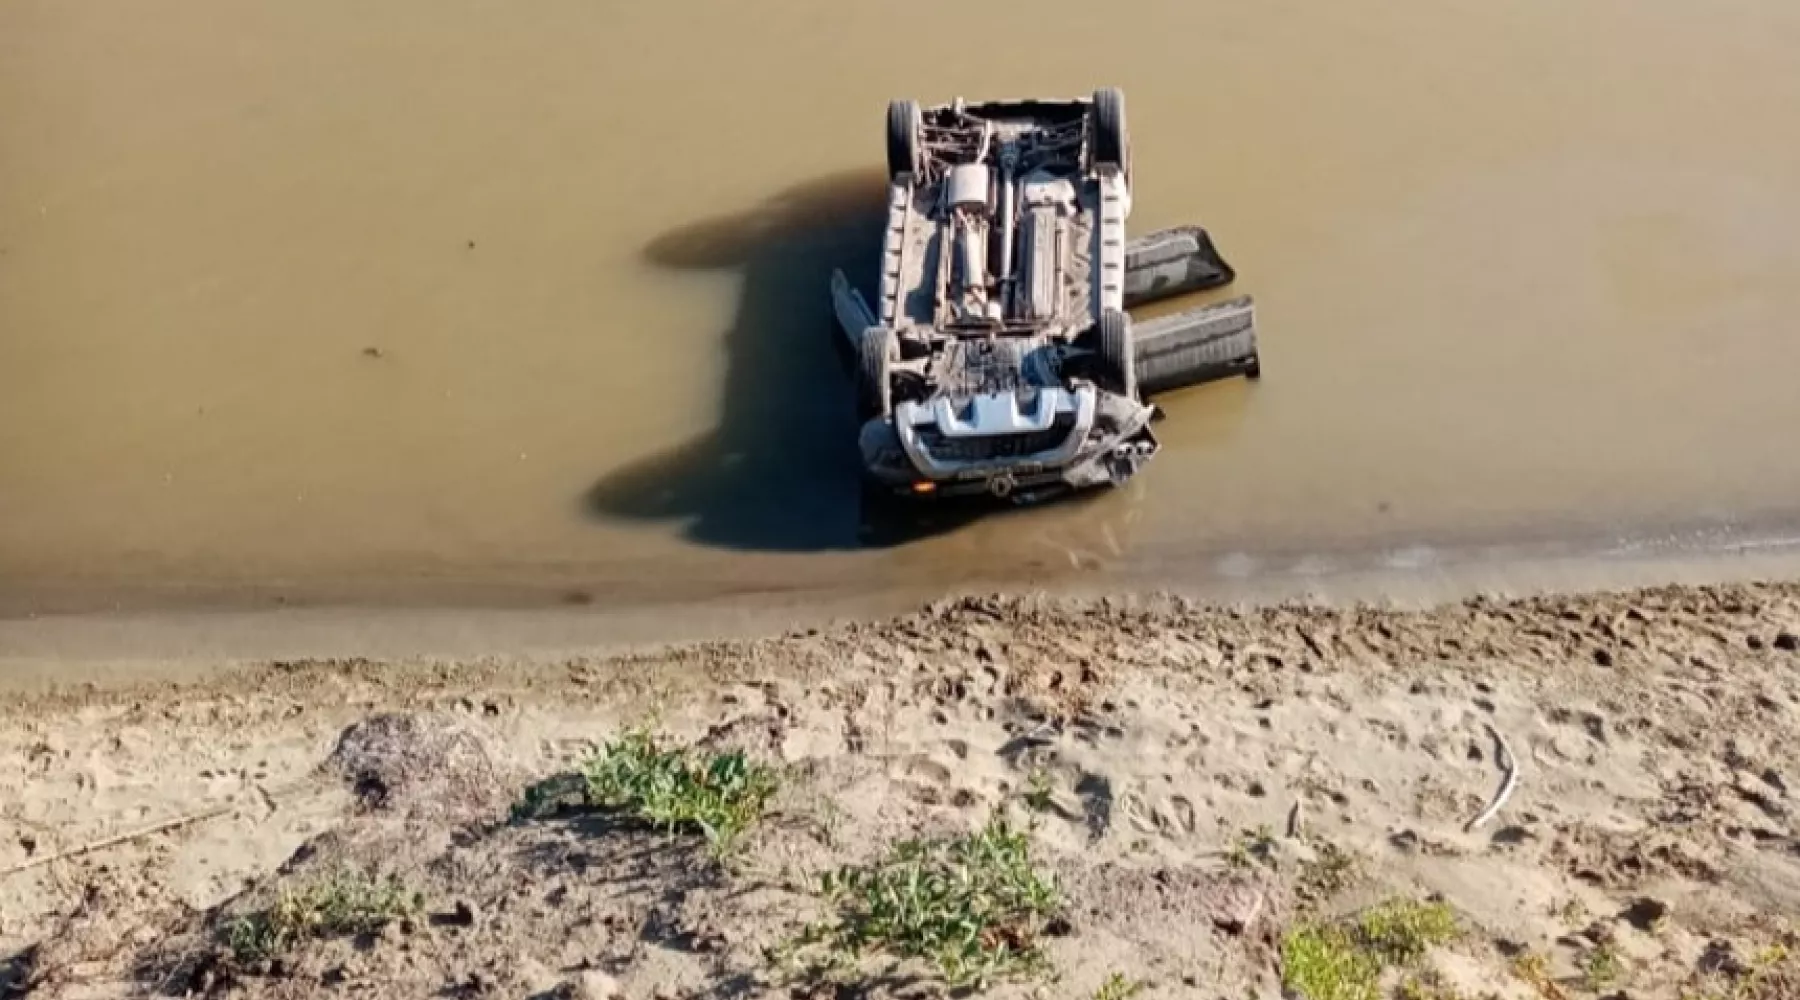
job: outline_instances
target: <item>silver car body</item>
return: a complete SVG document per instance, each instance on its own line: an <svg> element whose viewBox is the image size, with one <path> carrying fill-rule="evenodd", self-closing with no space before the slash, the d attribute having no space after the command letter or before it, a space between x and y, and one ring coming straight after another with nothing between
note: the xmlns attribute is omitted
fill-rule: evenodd
<svg viewBox="0 0 1800 1000"><path fill-rule="evenodd" d="M963 103L922 109L903 101L890 108L888 205L879 285L872 305L840 271L832 277L833 308L858 365L862 463L871 482L890 492L937 496L983 492L1022 500L1127 480L1159 450L1149 424L1155 411L1135 389L1127 282L1160 287L1187 265L1161 243L1143 248L1140 273L1128 273L1126 225L1133 204L1128 139L1123 136L1122 97L1112 90L1084 100Z"/></svg>

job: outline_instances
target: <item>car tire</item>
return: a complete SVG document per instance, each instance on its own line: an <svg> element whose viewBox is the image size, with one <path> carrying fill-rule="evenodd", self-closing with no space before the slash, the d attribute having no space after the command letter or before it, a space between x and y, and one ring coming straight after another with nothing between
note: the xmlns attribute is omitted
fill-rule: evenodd
<svg viewBox="0 0 1800 1000"><path fill-rule="evenodd" d="M1130 160L1129 136L1123 92L1117 88L1105 88L1096 91L1093 95L1091 160L1095 168L1114 167L1129 174Z"/></svg>
<svg viewBox="0 0 1800 1000"><path fill-rule="evenodd" d="M920 135L922 120L919 106L915 100L896 100L889 103L887 118L887 162L890 181L918 172L920 162Z"/></svg>
<svg viewBox="0 0 1800 1000"><path fill-rule="evenodd" d="M1133 399L1137 399L1137 374L1131 317L1120 310L1105 310L1095 327L1094 346L1097 362L1096 382L1105 390Z"/></svg>
<svg viewBox="0 0 1800 1000"><path fill-rule="evenodd" d="M864 332L859 343L857 379L858 412L863 420L887 417L892 411L892 357L894 338L891 330L884 327L872 327Z"/></svg>

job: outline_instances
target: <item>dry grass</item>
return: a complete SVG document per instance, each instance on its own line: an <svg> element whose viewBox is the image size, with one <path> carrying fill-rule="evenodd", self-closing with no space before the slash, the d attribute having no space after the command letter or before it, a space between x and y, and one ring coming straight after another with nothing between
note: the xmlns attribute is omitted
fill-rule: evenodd
<svg viewBox="0 0 1800 1000"><path fill-rule="evenodd" d="M252 962L277 957L306 938L374 933L390 922L417 913L424 901L396 878L379 879L364 873L345 869L303 886L282 888L272 906L231 922L225 930L226 945L240 962Z"/></svg>

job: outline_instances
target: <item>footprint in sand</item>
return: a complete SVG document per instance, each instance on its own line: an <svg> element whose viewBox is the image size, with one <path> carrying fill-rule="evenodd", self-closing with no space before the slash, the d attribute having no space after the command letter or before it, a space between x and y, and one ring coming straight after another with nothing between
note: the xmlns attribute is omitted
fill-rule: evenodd
<svg viewBox="0 0 1800 1000"><path fill-rule="evenodd" d="M1180 796L1163 799L1153 806L1148 804L1144 796L1134 790L1118 797L1114 812L1123 815L1137 833L1158 836L1165 839L1176 840L1193 834L1197 828L1195 809L1190 801Z"/></svg>
<svg viewBox="0 0 1800 1000"><path fill-rule="evenodd" d="M927 756L915 754L904 758L900 765L898 777L921 781L933 784L948 785L954 775L949 767Z"/></svg>
<svg viewBox="0 0 1800 1000"><path fill-rule="evenodd" d="M1197 828L1196 809L1191 801L1182 796L1177 795L1169 798L1159 807L1153 811L1152 818L1158 833L1171 839L1195 834Z"/></svg>
<svg viewBox="0 0 1800 1000"><path fill-rule="evenodd" d="M1115 798L1110 780L1102 776L1091 774L1083 774L1076 784L1075 792L1082 802L1091 840L1102 839L1111 827Z"/></svg>
<svg viewBox="0 0 1800 1000"><path fill-rule="evenodd" d="M1388 720L1367 716L1364 720L1365 727L1377 734L1387 741L1395 744L1403 750L1410 745L1410 741L1404 729L1396 723Z"/></svg>
<svg viewBox="0 0 1800 1000"><path fill-rule="evenodd" d="M1609 742L1606 718L1602 714L1590 711L1578 711L1565 708L1558 708L1550 711L1547 715L1549 721L1554 724L1579 729L1596 742L1605 744Z"/></svg>

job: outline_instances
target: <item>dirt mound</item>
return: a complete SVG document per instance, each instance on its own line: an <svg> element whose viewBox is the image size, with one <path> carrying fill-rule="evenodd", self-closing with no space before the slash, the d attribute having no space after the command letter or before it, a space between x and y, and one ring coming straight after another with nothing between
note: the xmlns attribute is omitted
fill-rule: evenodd
<svg viewBox="0 0 1800 1000"><path fill-rule="evenodd" d="M473 722L446 715L391 713L374 716L345 729L325 765L349 785L365 809L417 819L440 819L456 822L472 822L501 816L515 797L523 779L523 770L513 761L497 737Z"/></svg>

